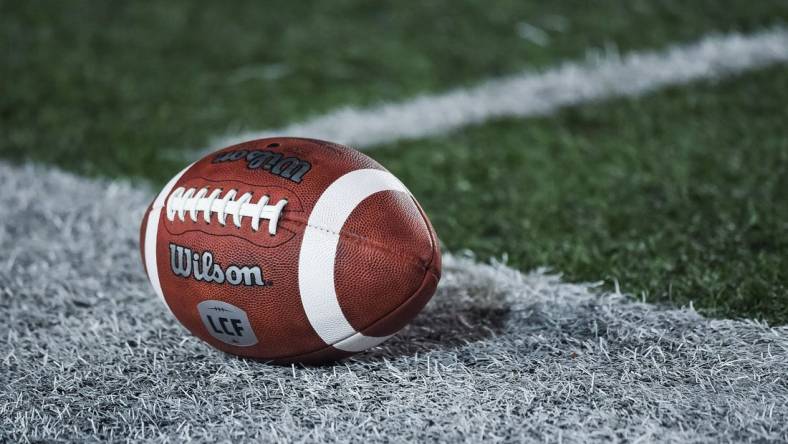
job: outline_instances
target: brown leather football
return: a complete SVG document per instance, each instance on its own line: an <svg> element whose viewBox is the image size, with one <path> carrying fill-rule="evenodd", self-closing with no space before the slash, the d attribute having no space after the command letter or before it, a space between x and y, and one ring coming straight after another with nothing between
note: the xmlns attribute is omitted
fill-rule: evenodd
<svg viewBox="0 0 788 444"><path fill-rule="evenodd" d="M146 271L154 289L174 315L189 331L220 350L237 355L283 363L293 362L314 363L332 361L380 344L407 324L432 297L441 275L440 253L437 237L424 211L400 181L372 159L348 147L319 140L296 138L271 138L247 142L220 150L187 167L167 184L146 212L141 225L141 252Z"/></svg>

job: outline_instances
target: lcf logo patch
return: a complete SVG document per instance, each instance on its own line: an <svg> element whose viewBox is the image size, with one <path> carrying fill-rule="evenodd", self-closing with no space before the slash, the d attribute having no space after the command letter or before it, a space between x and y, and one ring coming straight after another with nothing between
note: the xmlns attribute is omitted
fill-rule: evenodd
<svg viewBox="0 0 788 444"><path fill-rule="evenodd" d="M222 301L208 300L200 303L197 307L204 325L211 336L227 344L241 347L255 345L258 341L249 322L246 312L239 308L231 304Z"/></svg>

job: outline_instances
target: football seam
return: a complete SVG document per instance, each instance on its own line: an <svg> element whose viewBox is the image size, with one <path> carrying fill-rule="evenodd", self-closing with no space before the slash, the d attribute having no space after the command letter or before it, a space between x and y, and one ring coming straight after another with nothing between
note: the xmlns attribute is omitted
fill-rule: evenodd
<svg viewBox="0 0 788 444"><path fill-rule="evenodd" d="M406 299L394 307L389 311L382 315L360 330L365 330L370 328L400 308L408 303L417 295L424 286L427 279L430 274L439 282L440 276L434 273L432 269L427 269L424 274L417 289ZM259 360L264 361L296 360L300 357L315 354L330 348L334 348L335 345L349 338L358 334L364 334L357 330L356 332L333 342L325 346L308 352L295 355L285 355L269 358L256 358ZM391 335L395 335L409 324L410 319L405 325ZM352 354L356 354L360 352L348 352Z"/></svg>
<svg viewBox="0 0 788 444"><path fill-rule="evenodd" d="M436 256L441 253L436 250L437 240L430 228L431 225L425 213L413 196L410 196L415 203L420 215L428 229L431 245L431 249L432 253L429 260L424 268L424 273L419 285L413 293L399 304L364 327L358 330L354 333L323 347L308 352L295 355L287 355L262 359L264 361L296 360L300 357L315 354L330 348L334 348L334 345L358 334L363 334L360 330L365 330L370 328L412 300L422 290L429 275L432 275L439 283L441 276L431 267L435 260ZM313 227L339 236L343 235L321 227ZM395 335L410 323L411 319L402 327L392 334ZM369 239L358 236L362 240L367 240ZM358 352L353 352L350 354L355 354Z"/></svg>
<svg viewBox="0 0 788 444"><path fill-rule="evenodd" d="M437 238L437 234L431 224L428 217L423 209L414 196L410 195L412 201L418 210L427 229L430 239L432 253L426 265L428 271L433 271L432 265L435 263L436 251L439 256L440 252L439 242ZM439 274L433 273L433 274L439 281L441 276Z"/></svg>
<svg viewBox="0 0 788 444"><path fill-rule="evenodd" d="M338 232L319 226L308 223L301 220L283 217L284 220L296 223L334 235L340 238L346 238L372 247L383 252L387 253L415 264L421 269L427 270L432 261L432 257L426 263L417 257L385 247L385 246L373 240L355 233L344 233ZM430 238L431 248L434 248L434 242L430 232Z"/></svg>
<svg viewBox="0 0 788 444"><path fill-rule="evenodd" d="M213 233L200 229L186 229L180 232L170 230L165 224L164 228L167 232L169 234L173 236L181 236L190 233L202 233L209 236L226 237L232 237L250 243L259 248L276 248L292 240L297 234L290 230L283 228L282 231L287 231L293 235L288 239L272 245L261 245L253 241L239 235L230 233L226 234L221 234Z"/></svg>
<svg viewBox="0 0 788 444"><path fill-rule="evenodd" d="M432 258L425 263L418 258L398 251L387 248L381 244L370 239L354 233L338 233L332 230L305 222L301 220L288 218L282 218L284 220L313 228L336 236L342 238L346 238L353 241L367 245L401 259L405 260L421 269L428 269L432 261ZM274 248L292 240L297 234L285 228L284 230L293 233L293 237L281 243L270 246L263 246L243 237L233 234L222 234L212 233L198 228L190 229L186 229L181 232L173 232L165 224L164 228L170 234L174 236L179 236L191 232L196 232L203 233L210 236L232 237L252 243L257 247L266 248ZM431 247L434 248L434 241L430 232L430 239ZM160 207L159 210L163 209L165 207Z"/></svg>
<svg viewBox="0 0 788 444"><path fill-rule="evenodd" d="M401 252L387 248L381 244L363 236L353 233L339 233L321 226L314 225L301 220L283 216L280 220L299 224L331 234L341 238L347 238L354 241L359 242L412 263L421 269L428 269L432 261L432 258L425 263L417 257L411 256ZM178 236L190 232L199 232L210 236L229 237L235 237L239 239L245 240L259 247L266 248L272 248L259 245L254 242L234 234L222 234L212 233L198 228L190 229L186 229L180 233L173 232L165 225L165 229L169 234ZM434 248L434 241L431 231L429 234L430 238L431 248ZM153 207L152 210L159 211L167 207L163 206ZM271 247L276 247L293 239L291 238L281 244L276 244ZM420 210L420 216L424 217ZM286 231L294 232L285 228Z"/></svg>

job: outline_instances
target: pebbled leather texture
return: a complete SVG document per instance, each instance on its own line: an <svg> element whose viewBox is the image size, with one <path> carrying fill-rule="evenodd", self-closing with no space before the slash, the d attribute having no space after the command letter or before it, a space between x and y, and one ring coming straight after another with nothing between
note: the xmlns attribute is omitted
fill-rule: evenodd
<svg viewBox="0 0 788 444"><path fill-rule="evenodd" d="M339 359L353 354L336 348L321 338L305 312L299 288L299 257L302 241L312 208L327 188L339 178L356 170L369 169L385 171L377 162L350 148L324 141L295 138L273 138L252 141L226 148L202 159L185 171L174 187L236 189L241 194L251 192L255 202L263 194L269 195L272 202L287 199L273 236L268 233L268 220L261 220L259 231L252 230L249 217L244 218L239 229L229 215L224 226L219 225L215 213L207 224L202 217L168 220L165 207L148 209L143 220L140 237L144 239L149 212L157 211L161 213L156 233L155 259L162 293L172 313L191 332L218 349L237 355L282 363L296 362L315 363ZM411 320L430 299L440 278L440 252L437 237L426 215L412 196L400 191L382 191L372 194L355 207L339 232L326 229L320 235L339 240L334 260L333 283L343 319L331 319L329 309L319 322L347 324L363 336L384 337L394 334ZM171 265L172 245L188 249L201 263L204 252L210 252L214 264L230 275L230 268L259 267L264 285L252 285L210 282L176 274ZM237 346L220 339L208 329L212 327L231 332L242 323L231 318L243 316L227 312L220 326L221 310L208 322L196 307L202 302L212 300L227 303L244 312L256 338L255 345ZM255 157L269 161L268 170L253 162Z"/></svg>

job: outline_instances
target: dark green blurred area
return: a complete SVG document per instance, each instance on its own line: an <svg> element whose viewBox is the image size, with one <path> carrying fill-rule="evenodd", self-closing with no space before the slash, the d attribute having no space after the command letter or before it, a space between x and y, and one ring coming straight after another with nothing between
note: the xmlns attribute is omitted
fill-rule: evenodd
<svg viewBox="0 0 788 444"><path fill-rule="evenodd" d="M3 1L0 7L0 38L4 46L0 73L3 80L0 107L3 128L0 153L4 158L46 161L86 174L142 176L164 181L174 169L172 151L205 148L211 138L238 131L274 127L340 106L402 99L421 92L442 90L531 67L549 66L600 48L650 48L697 38L712 31L753 30L788 17L788 1L741 2L737 1L646 1L474 2L453 0L426 2L283 2L238 1L108 2L103 1L23 2ZM522 38L523 30L535 27L543 31L542 39Z"/></svg>
<svg viewBox="0 0 788 444"><path fill-rule="evenodd" d="M597 51L658 50L717 32L748 32L786 23L787 1L600 1L538 2L208 2L0 2L0 36L3 48L0 70L0 158L13 161L33 160L89 175L144 178L160 184L181 168L191 152L205 148L213 138L242 131L278 127L343 106L405 100L417 94L442 91L527 69L541 69ZM449 250L471 249L481 258L508 256L511 264L524 270L547 264L573 280L619 280L623 291L680 305L692 300L710 314L725 316L756 316L783 323L788 319L788 239L786 198L788 71L782 66L716 84L686 85L646 97L577 107L544 119L498 121L443 137L395 144L370 153L403 179L425 205Z"/></svg>
<svg viewBox="0 0 788 444"><path fill-rule="evenodd" d="M485 259L508 253L509 263L521 269L549 266L571 280L590 281L605 279L611 289L615 279L624 291L652 302L664 301L684 305L693 300L697 309L716 316L757 317L784 324L788 317L788 176L788 67L782 66L719 83L674 88L640 100L623 100L565 110L553 117L528 120L504 120L428 141L396 144L372 153L406 182L431 216L442 240L453 252L466 247Z"/></svg>

